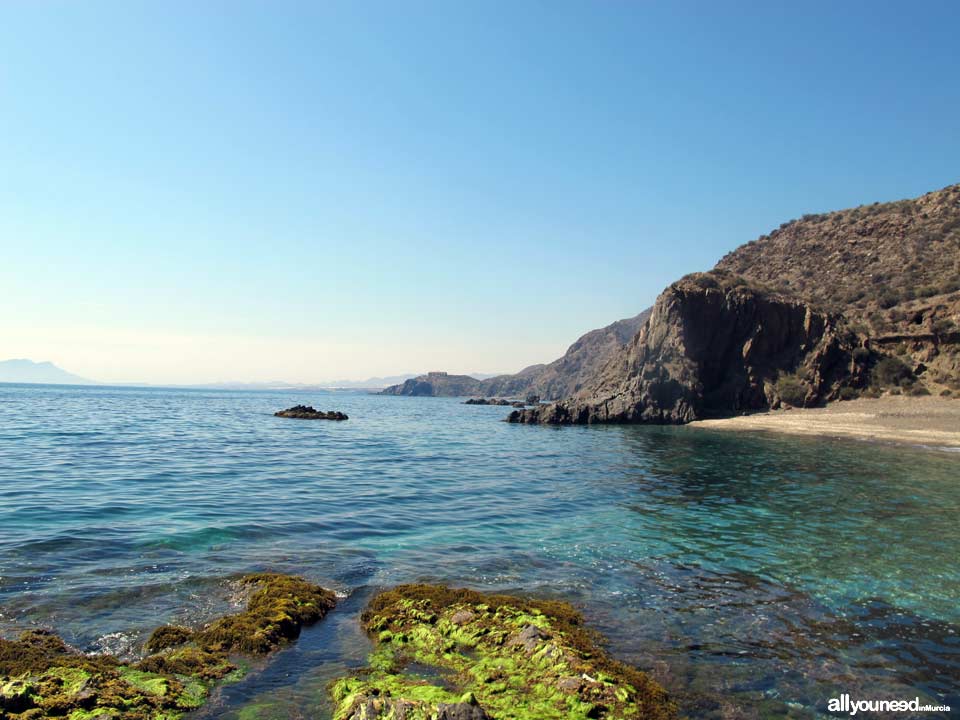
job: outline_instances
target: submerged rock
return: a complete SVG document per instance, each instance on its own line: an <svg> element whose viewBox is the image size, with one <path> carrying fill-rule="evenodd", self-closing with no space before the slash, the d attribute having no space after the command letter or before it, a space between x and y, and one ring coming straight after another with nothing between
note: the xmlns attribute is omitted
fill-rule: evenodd
<svg viewBox="0 0 960 720"><path fill-rule="evenodd" d="M330 420L341 421L350 419L347 415L338 411L319 411L311 406L297 405L296 406L274 413L274 416L288 418L316 420Z"/></svg>
<svg viewBox="0 0 960 720"><path fill-rule="evenodd" d="M589 718L667 720L676 717L676 709L663 688L642 672L610 658L594 644L594 635L583 627L583 619L570 605L555 601L539 601L426 585L404 585L376 596L362 616L362 623L376 643L366 670L335 682L330 689L335 703L334 720L430 720L442 718L449 720L585 720Z"/></svg>
<svg viewBox="0 0 960 720"><path fill-rule="evenodd" d="M264 654L278 648L283 642L298 637L301 627L321 619L335 604L334 594L299 577L258 573L241 578L240 583L254 590L244 611L223 617L198 631L178 626L164 626L154 631L144 647L152 654L137 663L122 663L111 655L84 655L50 632L37 630L23 633L16 641L0 639L0 720L33 720L56 717L71 720L176 720L202 705L216 681L238 671L231 659L230 653Z"/></svg>

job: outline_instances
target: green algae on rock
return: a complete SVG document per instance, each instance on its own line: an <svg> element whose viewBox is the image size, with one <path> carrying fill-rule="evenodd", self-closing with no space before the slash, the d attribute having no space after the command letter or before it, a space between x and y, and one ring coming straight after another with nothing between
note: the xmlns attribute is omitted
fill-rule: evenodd
<svg viewBox="0 0 960 720"><path fill-rule="evenodd" d="M191 629L181 626L164 625L154 630L145 644L145 649L149 652L157 652L169 648L184 644L189 640L193 632Z"/></svg>
<svg viewBox="0 0 960 720"><path fill-rule="evenodd" d="M207 687L198 688L196 679L184 676L164 675L135 669L109 656L87 656L65 644L60 638L43 631L27 631L14 641L0 640L0 719L31 720L50 717L64 717L70 720L92 720L96 718L123 718L131 720L175 720L201 704L207 695Z"/></svg>
<svg viewBox="0 0 960 720"><path fill-rule="evenodd" d="M333 593L296 576L265 573L245 576L240 583L256 588L243 612L223 617L194 635L197 645L211 652L234 651L252 654L262 654L275 650L282 642L298 638L303 626L314 623L323 618L337 603Z"/></svg>
<svg viewBox="0 0 960 720"><path fill-rule="evenodd" d="M231 653L264 654L299 636L302 627L322 619L335 603L334 594L299 577L274 574L256 574L243 577L238 582L254 590L244 611L218 619L197 632L180 626L164 626L154 631L144 647L152 654L137 663L124 663L109 655L84 655L45 630L25 632L17 641L0 639L0 720L31 720L54 717L70 720L106 720L110 718L129 720L177 720L189 711L201 706L217 680L227 680L241 671Z"/></svg>
<svg viewBox="0 0 960 720"><path fill-rule="evenodd" d="M677 713L665 690L644 673L608 657L596 644L597 635L584 628L581 615L565 602L532 600L429 585L404 585L376 596L362 616L362 624L377 642L366 669L355 676L339 679L330 688L336 707L334 720L519 720L618 719L671 720Z"/></svg>

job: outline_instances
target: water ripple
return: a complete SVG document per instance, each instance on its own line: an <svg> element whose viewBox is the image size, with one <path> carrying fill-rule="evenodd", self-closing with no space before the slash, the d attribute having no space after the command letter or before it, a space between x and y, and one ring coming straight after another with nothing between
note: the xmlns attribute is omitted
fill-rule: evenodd
<svg viewBox="0 0 960 720"><path fill-rule="evenodd" d="M952 698L958 706L960 591L957 456L852 443L730 435L679 428L541 428L506 425L501 407L465 407L454 400L377 397L354 393L215 392L0 385L0 632L38 626L52 627L83 648L136 652L146 631L162 621L199 621L229 608L225 578L256 569L299 572L354 596L351 608L378 587L416 579L573 599L608 635L617 654L647 668L682 695L692 717L721 717L735 701L751 716L823 711L825 700L841 691L870 696ZM364 641L347 617L316 631L325 649L305 638L302 652L323 666L264 676L272 692L323 693L310 683L362 658ZM349 423L297 422L271 417L274 410L304 401L350 414ZM237 704L266 688L236 689L215 713L231 718Z"/></svg>

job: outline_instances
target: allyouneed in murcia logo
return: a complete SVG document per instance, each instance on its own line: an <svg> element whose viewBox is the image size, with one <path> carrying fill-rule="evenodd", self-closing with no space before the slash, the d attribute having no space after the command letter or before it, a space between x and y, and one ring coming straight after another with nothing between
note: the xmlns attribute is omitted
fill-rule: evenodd
<svg viewBox="0 0 960 720"><path fill-rule="evenodd" d="M918 697L911 700L852 700L849 694L843 694L838 698L831 698L828 703L828 711L832 713L847 713L852 716L858 713L869 712L950 712L951 708L945 705L935 705L923 701Z"/></svg>

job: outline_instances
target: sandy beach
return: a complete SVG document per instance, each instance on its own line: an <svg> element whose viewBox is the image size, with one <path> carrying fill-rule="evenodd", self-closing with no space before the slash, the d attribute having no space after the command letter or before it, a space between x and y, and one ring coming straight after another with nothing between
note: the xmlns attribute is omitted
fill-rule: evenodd
<svg viewBox="0 0 960 720"><path fill-rule="evenodd" d="M834 403L822 408L780 410L725 419L699 421L691 423L691 427L738 431L770 431L809 436L844 437L877 441L960 448L960 400L931 397L913 397L892 396L876 399L862 399Z"/></svg>

